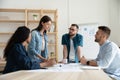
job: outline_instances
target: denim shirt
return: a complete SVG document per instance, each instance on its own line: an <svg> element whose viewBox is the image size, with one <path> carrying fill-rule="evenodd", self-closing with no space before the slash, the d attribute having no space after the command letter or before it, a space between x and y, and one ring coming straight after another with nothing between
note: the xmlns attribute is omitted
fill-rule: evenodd
<svg viewBox="0 0 120 80"><path fill-rule="evenodd" d="M40 62L43 60L39 60L41 59L37 57L37 54L39 54L45 58L49 57L48 56L48 47L47 46L48 38L46 34L47 33L44 33L45 45L45 49L44 53L41 53L42 45L42 36L39 31L35 30L33 32L32 30L31 36L32 34L31 40L28 46L28 52L30 57L33 61L36 60L40 61Z"/></svg>
<svg viewBox="0 0 120 80"><path fill-rule="evenodd" d="M8 55L6 59L6 63L7 62L3 72L4 74L7 73L16 71L21 70L27 70L36 69L40 69L40 65L39 62L35 61L31 61L30 57L29 57L27 52L24 46L20 43L18 43L14 44L14 45L8 53Z"/></svg>
<svg viewBox="0 0 120 80"><path fill-rule="evenodd" d="M83 36L79 34L75 34L77 35L73 38L74 47L75 51L75 62L78 63L77 49L78 46L83 46ZM66 45L67 47L68 53L68 57L67 55L68 62L70 62L69 58L70 48L70 38L69 34L64 34L62 37L62 45Z"/></svg>
<svg viewBox="0 0 120 80"><path fill-rule="evenodd" d="M98 66L103 67L104 71L110 76L115 78L116 80L120 80L120 50L116 44L107 40L104 44L100 46L100 50L98 55L96 59L97 63Z"/></svg>

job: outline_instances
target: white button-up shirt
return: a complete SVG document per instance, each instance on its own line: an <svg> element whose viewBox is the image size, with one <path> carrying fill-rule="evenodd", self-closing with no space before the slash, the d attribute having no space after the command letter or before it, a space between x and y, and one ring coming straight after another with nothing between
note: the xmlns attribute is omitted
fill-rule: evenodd
<svg viewBox="0 0 120 80"><path fill-rule="evenodd" d="M97 63L98 66L102 67L107 74L112 77L116 79L116 80L120 80L120 50L116 44L107 40L104 44L100 46L100 50L98 55L96 59Z"/></svg>

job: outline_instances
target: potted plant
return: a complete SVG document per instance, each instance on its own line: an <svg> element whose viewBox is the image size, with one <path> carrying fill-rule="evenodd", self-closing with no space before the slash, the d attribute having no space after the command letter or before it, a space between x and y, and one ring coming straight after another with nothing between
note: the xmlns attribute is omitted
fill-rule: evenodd
<svg viewBox="0 0 120 80"><path fill-rule="evenodd" d="M50 53L50 58L53 59L51 58L55 58L55 53L53 52Z"/></svg>
<svg viewBox="0 0 120 80"><path fill-rule="evenodd" d="M37 14L33 14L33 19L36 20L37 20L38 15Z"/></svg>

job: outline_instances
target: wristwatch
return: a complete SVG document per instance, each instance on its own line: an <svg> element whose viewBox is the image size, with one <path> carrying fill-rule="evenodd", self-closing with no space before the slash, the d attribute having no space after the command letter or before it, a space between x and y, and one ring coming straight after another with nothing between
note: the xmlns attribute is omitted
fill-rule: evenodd
<svg viewBox="0 0 120 80"><path fill-rule="evenodd" d="M86 61L88 62L85 64L89 65L90 63L90 61Z"/></svg>

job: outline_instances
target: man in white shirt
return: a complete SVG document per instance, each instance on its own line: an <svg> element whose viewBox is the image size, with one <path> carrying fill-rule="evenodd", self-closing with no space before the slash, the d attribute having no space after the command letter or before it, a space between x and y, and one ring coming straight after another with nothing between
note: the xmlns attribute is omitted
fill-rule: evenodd
<svg viewBox="0 0 120 80"><path fill-rule="evenodd" d="M81 63L84 64L94 66L99 66L103 68L104 72L106 72L109 76L113 78L113 80L120 80L120 50L118 46L114 43L109 41L108 38L110 35L111 30L107 27L105 26L99 26L98 30L99 29L96 33L95 38L95 42L97 42L100 46L99 54L98 55L96 59L94 60L87 61L84 56L83 58L82 56L81 61Z"/></svg>

